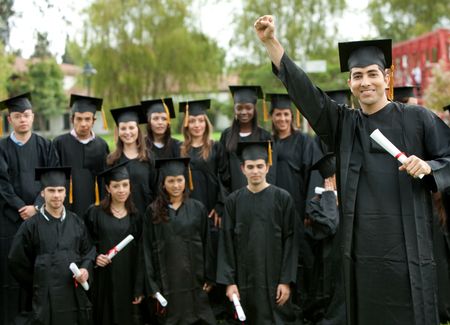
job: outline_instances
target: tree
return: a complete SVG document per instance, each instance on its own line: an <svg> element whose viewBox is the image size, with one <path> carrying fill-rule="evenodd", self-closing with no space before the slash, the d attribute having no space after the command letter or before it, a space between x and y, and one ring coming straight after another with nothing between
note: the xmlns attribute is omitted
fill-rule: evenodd
<svg viewBox="0 0 450 325"><path fill-rule="evenodd" d="M10 76L11 72L11 69L10 58L6 53L4 50L4 46L0 43L0 98L2 99L7 97L8 96L7 89L7 81Z"/></svg>
<svg viewBox="0 0 450 325"><path fill-rule="evenodd" d="M87 10L88 18L86 33L86 53L84 59L91 62L98 72L93 79L93 87L96 94L105 98L108 107L135 103L144 98L153 98L193 90L194 86L209 86L213 91L218 76L223 72L224 54L217 44L188 23L189 14L187 0L158 1L148 0L132 0L128 1L116 0L95 0Z"/></svg>
<svg viewBox="0 0 450 325"><path fill-rule="evenodd" d="M370 0L368 10L372 21L381 37L391 38L396 42L408 39L422 34L431 31L441 23L448 19L448 15L450 11L450 2L447 0L435 0L431 1L415 0Z"/></svg>
<svg viewBox="0 0 450 325"><path fill-rule="evenodd" d="M44 32L43 33L39 32L37 32L37 40L32 58L48 58L52 57L52 55L49 49L49 46L48 33Z"/></svg>
<svg viewBox="0 0 450 325"><path fill-rule="evenodd" d="M14 12L12 8L13 6L13 0L4 0L0 1L0 41L3 45L7 45L9 41L10 28L9 21L10 17L14 16Z"/></svg>
<svg viewBox="0 0 450 325"><path fill-rule="evenodd" d="M450 70L446 67L446 63L442 60L432 69L432 76L431 81L428 86L424 93L424 103L426 107L431 109L438 110L442 110L443 107L450 104Z"/></svg>

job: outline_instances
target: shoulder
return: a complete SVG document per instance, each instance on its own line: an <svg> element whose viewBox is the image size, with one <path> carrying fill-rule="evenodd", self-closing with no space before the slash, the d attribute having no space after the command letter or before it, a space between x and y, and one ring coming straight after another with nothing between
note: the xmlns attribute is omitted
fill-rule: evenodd
<svg viewBox="0 0 450 325"><path fill-rule="evenodd" d="M31 136L30 140L34 138L35 140L36 141L41 144L50 145L51 143L51 141L35 133L32 133L32 138Z"/></svg>
<svg viewBox="0 0 450 325"><path fill-rule="evenodd" d="M67 133L60 135L54 138L53 141L55 143L61 142L66 140L67 139L71 137L70 133Z"/></svg>
<svg viewBox="0 0 450 325"><path fill-rule="evenodd" d="M95 143L99 145L106 146L104 147L108 147L108 145L106 141L100 136L96 136L94 140L92 141Z"/></svg>
<svg viewBox="0 0 450 325"><path fill-rule="evenodd" d="M185 200L184 205L185 203L188 207L200 210L202 210L206 209L203 203L197 200L192 198L189 198Z"/></svg>
<svg viewBox="0 0 450 325"><path fill-rule="evenodd" d="M264 129L263 128L258 126L259 132L260 132L261 140L270 140L271 138L271 133L268 131Z"/></svg>

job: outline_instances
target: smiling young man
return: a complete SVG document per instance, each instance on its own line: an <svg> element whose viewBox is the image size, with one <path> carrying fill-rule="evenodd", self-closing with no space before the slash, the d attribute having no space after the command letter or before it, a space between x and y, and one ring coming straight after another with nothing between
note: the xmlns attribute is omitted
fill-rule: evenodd
<svg viewBox="0 0 450 325"><path fill-rule="evenodd" d="M96 173L103 169L104 162L109 150L107 143L93 132L96 111L101 110L103 100L99 98L90 97L72 94L70 99L71 117L73 128L70 132L59 136L54 139L54 144L59 155L61 165L68 165L72 166L72 197L66 197L66 207L81 217L90 205L95 203L96 199L96 191L98 191L99 200L103 189L102 184L98 184L98 189L96 189Z"/></svg>
<svg viewBox="0 0 450 325"><path fill-rule="evenodd" d="M0 109L8 108L8 121L13 130L10 135L0 140L0 324L9 324L14 316L24 307L22 302L26 300L26 293L20 289L18 284L11 276L7 266L7 255L13 238L23 221L35 215L37 207L41 206L43 201L40 195L40 184L34 180L34 168L40 166L58 166L58 160L56 152L50 141L36 134L32 130L34 116L30 93L25 93L0 102Z"/></svg>
<svg viewBox="0 0 450 325"><path fill-rule="evenodd" d="M318 135L337 156L337 181L338 185L340 218L342 229L343 267L348 324L438 324L437 311L435 269L432 251L431 232L432 219L430 190L448 191L450 187L450 167L449 128L434 114L420 106L406 105L388 100L385 91L390 81L388 71L391 66L391 40L381 40L343 43L339 44L341 72L349 72L348 86L359 102L361 109L352 109L345 105L334 102L310 81L306 74L288 57L275 35L274 20L272 16L262 16L256 20L255 27L257 35L266 48L273 65L273 71L285 85L289 94ZM370 138L370 133L377 128L402 151L410 157L401 165ZM417 177L424 173L423 180Z"/></svg>
<svg viewBox="0 0 450 325"><path fill-rule="evenodd" d="M278 325L297 324L298 321L291 302L291 288L296 282L298 248L298 216L295 210L292 198L286 191L268 183L266 179L269 169L268 141L261 142L239 142L237 152L241 159L241 169L247 180L247 186L232 193L227 199L225 205L225 215L219 239L217 282L227 286L226 293L231 302L233 293L238 295L247 318L248 324L255 325L274 324Z"/></svg>

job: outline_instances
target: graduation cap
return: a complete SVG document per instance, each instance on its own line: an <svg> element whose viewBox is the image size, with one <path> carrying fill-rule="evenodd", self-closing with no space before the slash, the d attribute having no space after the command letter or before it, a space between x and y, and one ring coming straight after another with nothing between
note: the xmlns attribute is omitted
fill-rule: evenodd
<svg viewBox="0 0 450 325"><path fill-rule="evenodd" d="M185 175L186 168L188 169L189 183L189 188L192 192L193 188L192 174L189 166L190 158L188 157L180 157L176 158L155 159L155 168L159 169L162 181L166 176L176 176Z"/></svg>
<svg viewBox="0 0 450 325"><path fill-rule="evenodd" d="M447 105L443 107L443 111L449 111L450 113L450 104L448 105Z"/></svg>
<svg viewBox="0 0 450 325"><path fill-rule="evenodd" d="M31 93L27 92L11 98L4 100L0 102L0 110L6 109L7 108L9 112L9 113L16 112L22 113L28 109L32 109L31 98Z"/></svg>
<svg viewBox="0 0 450 325"><path fill-rule="evenodd" d="M126 162L123 162L107 168L99 173L97 176L103 178L105 182L105 184L109 184L112 181L121 181L130 178L128 170L125 165L129 162L128 161L124 161Z"/></svg>
<svg viewBox="0 0 450 325"><path fill-rule="evenodd" d="M108 129L107 124L106 117L104 111L102 108L103 99L101 98L92 97L74 94L71 94L69 106L71 107L72 114L78 112L80 113L91 112L95 117L96 111L101 111L103 123L103 127L106 131Z"/></svg>
<svg viewBox="0 0 450 325"><path fill-rule="evenodd" d="M35 167L35 180L41 182L42 188L51 187L55 187L66 186L66 181L70 179L71 173L71 167Z"/></svg>
<svg viewBox="0 0 450 325"><path fill-rule="evenodd" d="M267 141L252 141L238 142L236 154L241 160L243 162L247 160L256 160L261 159L265 160L270 167L272 164L272 145L270 140Z"/></svg>
<svg viewBox="0 0 450 325"><path fill-rule="evenodd" d="M337 103L340 104L349 104L349 100L351 93L352 92L348 89L342 89L338 90L333 90L325 91L326 94L333 100Z"/></svg>
<svg viewBox="0 0 450 325"><path fill-rule="evenodd" d="M321 175L324 179L333 176L336 172L336 161L334 153L328 153L325 155L314 164L312 165L311 170L318 170Z"/></svg>
<svg viewBox="0 0 450 325"><path fill-rule="evenodd" d="M263 99L263 107L264 121L268 121L268 114L264 94L262 90L261 86L255 85L230 85L229 88L233 98L235 104L240 103L249 103L256 104L258 99Z"/></svg>
<svg viewBox="0 0 450 325"><path fill-rule="evenodd" d="M143 111L141 105L134 105L136 106L131 106L119 108L111 109L110 112L117 126L122 122L128 122L133 121L138 123L136 124L142 124L147 123L147 119L146 116Z"/></svg>
<svg viewBox="0 0 450 325"><path fill-rule="evenodd" d="M171 120L171 119L176 117L176 116L173 103L172 98L160 98L162 99L157 99L151 100L141 101L141 105L143 110L147 117L147 119L149 119L152 113L161 113L165 112L167 114L167 118L169 125Z"/></svg>
<svg viewBox="0 0 450 325"><path fill-rule="evenodd" d="M403 102L405 98L416 97L414 92L415 86L405 86L401 87L394 87L394 96L393 100L399 102Z"/></svg>
<svg viewBox="0 0 450 325"><path fill-rule="evenodd" d="M274 109L291 109L292 107L292 102L289 95L285 93L268 93L267 95L266 93L266 97L271 103L271 107L269 112L271 116L273 113ZM298 109L296 109L296 125L298 129L300 126L300 113Z"/></svg>
<svg viewBox="0 0 450 325"><path fill-rule="evenodd" d="M209 99L204 99L202 100L197 100L181 102L179 104L179 113L183 112L185 113L184 122L184 127L188 127L188 122L189 116L193 116L204 115L211 105L211 100Z"/></svg>

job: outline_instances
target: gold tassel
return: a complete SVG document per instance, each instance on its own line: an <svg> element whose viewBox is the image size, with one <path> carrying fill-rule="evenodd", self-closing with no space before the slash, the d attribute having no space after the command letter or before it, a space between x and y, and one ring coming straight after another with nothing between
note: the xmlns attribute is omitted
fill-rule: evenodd
<svg viewBox="0 0 450 325"><path fill-rule="evenodd" d="M296 109L296 125L299 130L301 126L301 124L300 113L298 109Z"/></svg>
<svg viewBox="0 0 450 325"><path fill-rule="evenodd" d="M167 116L167 120L169 125L171 124L170 112L168 107L165 102L163 98L161 98L162 103Z"/></svg>
<svg viewBox="0 0 450 325"><path fill-rule="evenodd" d="M271 166L272 166L272 149L271 142L269 139L268 144L268 165Z"/></svg>
<svg viewBox="0 0 450 325"><path fill-rule="evenodd" d="M188 166L188 171L189 183L189 187L190 191L193 191L194 190L193 181L192 172L190 166Z"/></svg>
<svg viewBox="0 0 450 325"><path fill-rule="evenodd" d="M188 127L189 119L189 105L190 104L186 103L185 108L184 126L186 128Z"/></svg>
<svg viewBox="0 0 450 325"><path fill-rule="evenodd" d="M0 113L0 137L3 137L3 120L4 122L3 118L3 114Z"/></svg>
<svg viewBox="0 0 450 325"><path fill-rule="evenodd" d="M265 98L265 97L264 95L262 104L263 108L263 116L264 122L267 122L269 118L268 115L267 104Z"/></svg>
<svg viewBox="0 0 450 325"><path fill-rule="evenodd" d="M69 192L69 203L72 204L73 204L73 189L72 176L70 177Z"/></svg>
<svg viewBox="0 0 450 325"><path fill-rule="evenodd" d="M105 112L102 108L101 111L103 123L103 128L104 130L108 130L108 126Z"/></svg>
<svg viewBox="0 0 450 325"><path fill-rule="evenodd" d="M100 202L99 188L97 180L97 176L95 179L95 206L99 206Z"/></svg>
<svg viewBox="0 0 450 325"><path fill-rule="evenodd" d="M389 71L390 76L389 89L388 99L391 101L393 101L394 95L394 70L395 68L393 63L390 68L390 73Z"/></svg>

